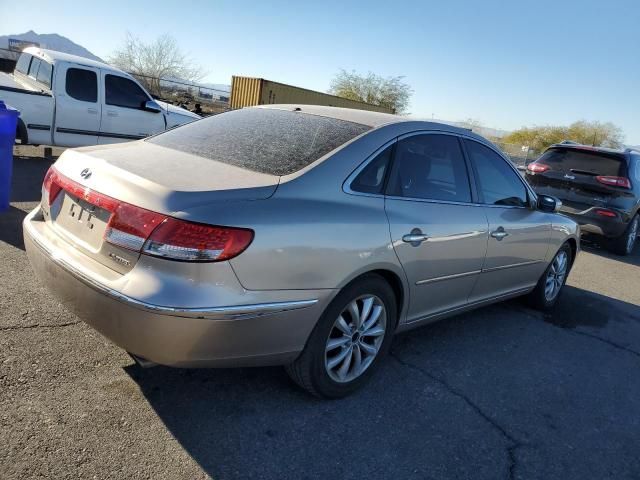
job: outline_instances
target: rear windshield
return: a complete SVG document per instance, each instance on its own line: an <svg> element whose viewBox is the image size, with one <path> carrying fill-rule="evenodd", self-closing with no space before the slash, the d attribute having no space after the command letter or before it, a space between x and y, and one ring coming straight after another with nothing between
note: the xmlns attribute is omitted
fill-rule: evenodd
<svg viewBox="0 0 640 480"><path fill-rule="evenodd" d="M594 153L570 149L551 149L544 153L538 161L550 166L554 170L569 172L581 173L609 176L620 176L624 175L623 167L624 165L623 157L594 152Z"/></svg>
<svg viewBox="0 0 640 480"><path fill-rule="evenodd" d="M182 126L146 140L151 143L254 171L274 175L288 175L301 169L343 144L370 129L368 126L341 120L297 112L258 108L252 108L233 111L211 117Z"/></svg>
<svg viewBox="0 0 640 480"><path fill-rule="evenodd" d="M25 75L27 75L32 57L33 56L27 53L22 53L19 58L16 65L15 70Z"/></svg>

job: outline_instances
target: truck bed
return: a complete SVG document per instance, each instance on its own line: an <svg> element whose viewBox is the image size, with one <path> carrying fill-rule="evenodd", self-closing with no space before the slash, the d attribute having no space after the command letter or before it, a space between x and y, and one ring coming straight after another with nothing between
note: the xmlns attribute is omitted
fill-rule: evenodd
<svg viewBox="0 0 640 480"><path fill-rule="evenodd" d="M0 91L4 90L9 91L31 94L50 95L50 93L40 90L28 85L17 82L12 74L9 74L4 72L0 72ZM3 99L2 94L0 94L0 99Z"/></svg>

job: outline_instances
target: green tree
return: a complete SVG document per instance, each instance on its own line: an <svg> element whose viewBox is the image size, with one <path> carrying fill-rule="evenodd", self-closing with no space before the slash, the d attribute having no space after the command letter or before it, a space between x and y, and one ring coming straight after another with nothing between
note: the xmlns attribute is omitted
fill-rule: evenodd
<svg viewBox="0 0 640 480"><path fill-rule="evenodd" d="M623 145L624 136L621 128L611 123L591 122L582 120L567 126L546 126L524 127L511 133L503 138L502 142L528 146L537 152L541 152L553 144L566 140L574 141L582 144L618 148Z"/></svg>
<svg viewBox="0 0 640 480"><path fill-rule="evenodd" d="M403 81L404 77L400 76L383 77L370 72L365 75L358 74L354 71L348 72L344 70L340 70L331 83L329 93L341 97L385 107L391 109L396 113L406 113L413 90L408 84Z"/></svg>

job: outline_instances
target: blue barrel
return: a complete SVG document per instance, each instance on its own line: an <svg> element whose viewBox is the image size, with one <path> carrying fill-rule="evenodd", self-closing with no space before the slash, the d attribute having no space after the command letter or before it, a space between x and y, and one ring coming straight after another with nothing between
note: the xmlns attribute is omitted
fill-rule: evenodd
<svg viewBox="0 0 640 480"><path fill-rule="evenodd" d="M11 185L13 161L13 148L15 140L19 111L13 108L6 106L4 102L0 99L0 212L7 210L9 206L10 191Z"/></svg>

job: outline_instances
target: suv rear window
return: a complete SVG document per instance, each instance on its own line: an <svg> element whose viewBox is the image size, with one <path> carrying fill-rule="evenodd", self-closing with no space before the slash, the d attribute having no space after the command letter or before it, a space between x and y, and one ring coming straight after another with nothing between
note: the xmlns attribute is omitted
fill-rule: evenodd
<svg viewBox="0 0 640 480"><path fill-rule="evenodd" d="M605 153L584 151L572 149L559 149L555 148L545 152L537 161L546 164L554 170L566 172L583 173L607 176L622 176L626 173L623 170L624 163L622 157L614 154L610 155Z"/></svg>
<svg viewBox="0 0 640 480"><path fill-rule="evenodd" d="M151 138L146 141L165 147L261 173L276 175L288 175L301 169L343 144L370 129L370 127L356 123L298 112L258 108L251 108L228 112L190 123Z"/></svg>

